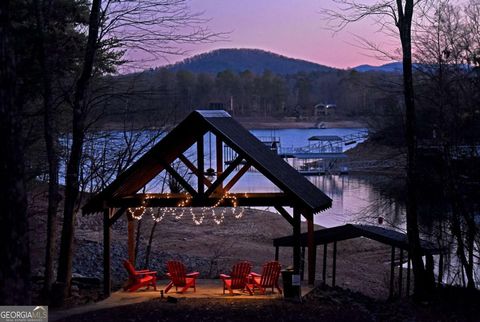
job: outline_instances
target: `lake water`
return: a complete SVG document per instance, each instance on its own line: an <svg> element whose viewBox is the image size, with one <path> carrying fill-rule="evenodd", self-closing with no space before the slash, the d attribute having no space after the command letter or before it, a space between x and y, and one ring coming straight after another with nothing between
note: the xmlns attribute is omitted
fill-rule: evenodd
<svg viewBox="0 0 480 322"><path fill-rule="evenodd" d="M326 175L322 176L311 176L307 178L334 200L331 208L315 216L315 223L326 227L330 227L355 222L376 222L380 216L386 218L391 217L391 210L376 206L383 203L383 198L375 187L376 178L369 176L341 175ZM298 129L256 130L250 131L257 137L267 139L273 137L280 140L281 148L294 148L308 146L308 138L315 136L338 136L343 137L367 131L363 128L334 128L330 129ZM103 133L100 139L90 140L90 155L102 156L97 150L102 150L106 156L113 156L119 153L125 140L124 134L119 132L107 134ZM242 178L232 189L233 192L273 192L278 190L270 181L262 176L259 172L249 171ZM215 146L213 136L205 135L205 167L215 166ZM159 176L147 186L146 192L161 192L159 187L162 186L165 190L164 177ZM150 141L153 135L150 131L140 132L142 137L135 139L139 142L145 142ZM184 153L195 157L195 147ZM348 145L345 149L353 147L362 140L358 140ZM162 138L160 136L152 140L152 144ZM189 173L188 169L182 169L183 173ZM99 180L103 180L105 176L99 176ZM100 158L101 165L105 158ZM88 172L88 165L83 168ZM111 162L115 164L114 158Z"/></svg>
<svg viewBox="0 0 480 322"><path fill-rule="evenodd" d="M380 194L375 188L375 182L381 178L369 176L345 175L324 175L322 176L306 176L310 181L319 188L333 200L331 208L316 215L314 220L316 224L326 227L338 226L347 223L374 223L378 221L378 217L387 218L386 222L395 225L400 225L395 219L399 216L391 216L390 207L385 207L385 203ZM334 128L330 129L290 129L268 130L251 130L253 134L260 138L267 138L274 137L279 139L282 148L295 148L308 146L308 138L315 136L337 136L344 137L367 131L363 128ZM280 191L271 182L258 172L247 172L241 180L233 187L232 192L276 192ZM349 145L345 149L354 148L361 140Z"/></svg>
<svg viewBox="0 0 480 322"><path fill-rule="evenodd" d="M315 216L315 223L325 227L330 227L355 222L375 222L382 213L373 206L381 197L368 177L363 176L345 175L325 175L321 176L306 176L310 181L319 188L333 200L332 207L329 209L320 213ZM308 138L315 136L338 136L343 137L366 131L366 129L360 128L333 128L331 129L290 129L268 130L252 130L253 134L258 137L276 137L280 139L281 148L296 148L308 145ZM270 181L257 172L248 172L234 187L233 191L260 192L278 191ZM347 149L352 148L360 142L356 142L345 148Z"/></svg>

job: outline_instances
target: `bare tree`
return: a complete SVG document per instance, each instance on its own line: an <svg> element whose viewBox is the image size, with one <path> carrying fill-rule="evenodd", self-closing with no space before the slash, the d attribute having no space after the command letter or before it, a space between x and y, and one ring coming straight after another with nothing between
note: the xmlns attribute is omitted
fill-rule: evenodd
<svg viewBox="0 0 480 322"><path fill-rule="evenodd" d="M223 39L225 33L213 33L204 25L208 20L204 18L202 13L191 11L187 0L137 0L129 1L107 0L102 3L102 25L100 37L109 48L126 52L126 56L130 57L125 66L133 68L144 67L146 63L162 58L166 59L166 55L184 55L187 51L178 45L217 41Z"/></svg>
<svg viewBox="0 0 480 322"><path fill-rule="evenodd" d="M69 296L72 271L72 249L74 234L74 211L79 191L79 181L80 163L82 158L83 148L86 126L86 113L85 106L83 101L91 79L94 66L94 62L97 51L97 45L100 27L101 0L93 0L92 2L89 20L88 40L85 49L85 54L81 73L79 78L76 82L73 103L72 138L72 144L69 158L67 166L63 220L61 243L57 280L59 283L59 304L62 304L63 300Z"/></svg>
<svg viewBox="0 0 480 322"><path fill-rule="evenodd" d="M22 128L22 106L20 98L16 95L17 87L15 54L11 20L11 1L5 0L0 3L0 156L0 204L2 211L0 218L0 251L3 260L0 266L0 303L14 305L29 304L31 299L30 276L30 265L29 242L27 212L27 199L24 174L25 170L24 155L24 146Z"/></svg>
<svg viewBox="0 0 480 322"><path fill-rule="evenodd" d="M51 288L54 274L53 269L54 258L56 246L56 220L59 201L59 155L57 145L57 141L55 113L53 98L52 71L53 67L48 52L46 43L47 31L50 27L50 16L52 8L52 1L46 1L34 0L36 24L38 44L38 58L42 75L43 107L43 125L44 135L48 165L48 196L46 249L45 256L45 266L43 296L48 298Z"/></svg>
<svg viewBox="0 0 480 322"><path fill-rule="evenodd" d="M80 189L81 163L84 148L85 134L90 124L88 122L89 106L86 101L92 77L98 75L101 70L96 64L99 56L108 57L118 61L126 50L140 51L151 53L156 56L162 53L179 53L174 46L180 43L206 41L214 36L198 25L202 22L200 15L191 13L188 9L186 0L129 1L107 0L109 1L92 0L88 28L88 38L85 48L85 53L79 78L75 82L72 104L73 111L72 130L72 141L67 165L64 210L64 216L58 273L57 277L63 298L69 295L72 267L72 247L74 235L74 223L75 211Z"/></svg>
<svg viewBox="0 0 480 322"><path fill-rule="evenodd" d="M470 147L466 158L479 157L475 147L479 145L478 128L475 112L478 107L477 89L474 84L475 74L475 53L480 47L477 34L472 32L477 26L480 9L479 1L472 1L465 7L452 5L451 1L443 0L435 4L435 10L424 14L422 24L417 28L416 51L417 60L428 67L420 69L422 93L419 97L423 113L429 115L423 119L423 126L435 130L434 144L441 147L439 151L445 165L445 171L439 171L444 183L442 186L444 198L448 203L450 211L443 210L447 214L443 218L449 223L449 230L442 233L445 240L439 240L443 245L448 243L450 233L455 239L455 252L460 264L456 267L465 272L468 288L475 288L475 247L474 242L478 232L475 221L475 197L465 191L471 184L479 179L464 165L458 166L459 161L467 159L459 155L459 146Z"/></svg>
<svg viewBox="0 0 480 322"><path fill-rule="evenodd" d="M419 233L417 206L418 206L416 186L417 170L417 162L416 147L417 143L416 124L415 101L412 64L412 24L414 13L414 8L427 0L386 0L378 1L372 4L366 4L362 1L348 0L334 0L340 5L342 10L326 10L325 14L333 21L338 22L337 29L341 29L351 23L357 22L368 17L375 17L383 29L393 22L397 30L401 44L403 71L403 79L404 101L406 110L405 129L407 156L406 180L407 184L407 200L406 209L407 233L409 241L414 274L414 290L417 298L424 298L433 286L430 282L434 280L428 276L422 258Z"/></svg>

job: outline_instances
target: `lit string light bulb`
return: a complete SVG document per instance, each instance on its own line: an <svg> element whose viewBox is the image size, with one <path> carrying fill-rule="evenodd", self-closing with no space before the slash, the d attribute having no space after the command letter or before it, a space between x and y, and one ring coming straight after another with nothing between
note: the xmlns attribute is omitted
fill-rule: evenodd
<svg viewBox="0 0 480 322"><path fill-rule="evenodd" d="M215 211L215 208L212 208L212 216L214 221L217 225L221 225L219 224L223 223L225 216L225 208L223 208L219 216Z"/></svg>
<svg viewBox="0 0 480 322"><path fill-rule="evenodd" d="M190 208L190 210L192 217L193 222L197 225L201 225L202 224L205 217L205 214L208 208L206 207L202 207L202 212L200 216L198 218L197 216L193 210L193 208Z"/></svg>
<svg viewBox="0 0 480 322"><path fill-rule="evenodd" d="M133 218L137 220L140 220L146 212L147 209L146 204L147 202L145 201L153 197L147 194L143 200L142 199L142 204L140 207L128 208L127 210L128 212L132 217ZM150 208L149 208L150 210L152 209Z"/></svg>
<svg viewBox="0 0 480 322"><path fill-rule="evenodd" d="M156 213L152 211L152 218L155 222L159 223L158 222L162 221L166 213L165 212L165 211L156 210L158 211Z"/></svg>
<svg viewBox="0 0 480 322"><path fill-rule="evenodd" d="M144 206L139 206L141 207L129 208L128 207L128 212L131 216L133 218L137 220L140 220L143 216L146 211L146 207Z"/></svg>

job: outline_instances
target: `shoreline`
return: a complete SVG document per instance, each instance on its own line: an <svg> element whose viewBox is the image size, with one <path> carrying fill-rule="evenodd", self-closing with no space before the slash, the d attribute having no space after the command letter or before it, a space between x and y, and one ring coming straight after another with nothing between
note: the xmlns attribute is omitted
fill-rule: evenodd
<svg viewBox="0 0 480 322"><path fill-rule="evenodd" d="M263 121L250 118L238 117L240 118L235 118L238 122L246 128L250 130L257 129L322 129L341 128L368 128L367 124L361 121L355 120L340 120L318 121L301 121L279 120L267 120ZM319 124L322 124L322 127L319 127Z"/></svg>
<svg viewBox="0 0 480 322"><path fill-rule="evenodd" d="M368 124L360 120L352 120L344 119L320 121L300 121L280 119L272 119L260 120L253 117L234 117L234 119L247 129L250 130L289 129L329 129L336 128L340 129L359 128L368 128ZM108 123L104 123L101 127L95 128L95 131L124 131L124 124L122 124L112 122ZM139 125L128 129L130 130L157 130L162 128L154 127L148 127ZM168 129L173 128L173 123L164 127L168 133ZM318 127L320 123L322 127Z"/></svg>

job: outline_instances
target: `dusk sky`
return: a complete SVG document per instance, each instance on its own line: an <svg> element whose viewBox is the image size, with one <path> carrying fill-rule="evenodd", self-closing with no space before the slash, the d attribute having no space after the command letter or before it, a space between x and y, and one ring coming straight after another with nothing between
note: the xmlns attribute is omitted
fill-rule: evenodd
<svg viewBox="0 0 480 322"><path fill-rule="evenodd" d="M211 19L208 25L213 32L231 31L227 41L189 46L189 56L219 48L258 48L295 58L303 59L330 66L345 68L365 64L379 65L387 62L372 57L372 52L359 48L355 35L372 40L384 46L392 46L392 40L375 31L379 28L366 20L352 25L334 36L331 30L327 30L327 25L320 12L322 8L335 6L331 0L198 0L191 0L191 7L193 11L202 11L206 17ZM169 57L170 63L180 60L186 57ZM160 60L157 65L165 65Z"/></svg>

